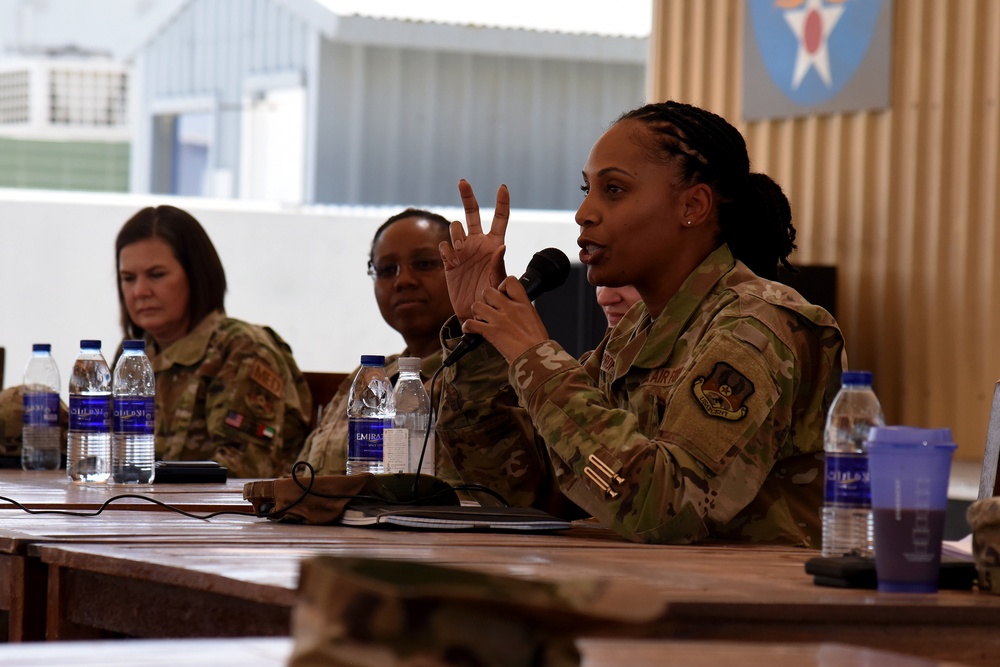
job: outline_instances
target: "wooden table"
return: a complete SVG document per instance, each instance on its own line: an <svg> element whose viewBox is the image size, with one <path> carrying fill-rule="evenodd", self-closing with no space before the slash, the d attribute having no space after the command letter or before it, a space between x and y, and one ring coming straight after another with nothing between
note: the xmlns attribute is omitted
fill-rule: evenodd
<svg viewBox="0 0 1000 667"><path fill-rule="evenodd" d="M850 665L870 665L882 667L922 667L956 665L960 663L927 659L836 643L752 643L744 642L581 639L576 642L583 657L581 667L660 667L664 665L688 667L717 667L724 666L753 667L836 667Z"/></svg>
<svg viewBox="0 0 1000 667"><path fill-rule="evenodd" d="M835 642L973 664L994 664L1000 652L1000 597L952 591L931 595L905 595L815 587L804 571L804 562L816 553L800 549L735 546L652 546L629 543L600 528L582 524L558 534L433 533L363 528L279 524L247 516L221 516L208 521L186 518L151 505L124 505L93 518L25 514L8 503L0 518L0 610L9 610L12 639L95 637L111 633L153 638L287 636L301 561L316 554L414 561L543 581L610 578L630 583L663 606L662 612L644 631L663 640L725 644L739 655L736 642L751 642L755 647L793 644L787 655L820 657ZM35 507L93 509L114 492L111 487L87 491L68 484L59 474L0 472L0 492ZM146 490L196 511L242 506L242 480L224 485L164 485ZM775 667L776 653L758 662Z"/></svg>
<svg viewBox="0 0 1000 667"><path fill-rule="evenodd" d="M6 612L7 636L14 641L44 638L46 571L40 563L27 557L27 544L46 539L94 539L98 537L105 540L156 539L161 536L181 536L208 534L218 537L222 531L217 520L214 527L195 527L204 522L174 514L162 505L142 499L149 498L198 515L224 511L246 513L248 522L259 523L252 515L253 507L242 498L243 486L248 480L230 480L223 484L155 484L146 486L120 485L87 485L70 483L63 471L44 472L3 469L0 473L0 590L0 612ZM126 494L133 497L116 499L97 517L70 516L69 514L95 514L104 503L115 496ZM12 500L36 512L29 515Z"/></svg>
<svg viewBox="0 0 1000 667"><path fill-rule="evenodd" d="M942 662L838 644L751 644L743 642L718 642L585 639L577 642L583 656L582 667L657 667L667 664L689 667L717 667L721 665L738 665L742 667L829 667L833 665L874 665L898 667L942 667L958 663ZM288 638L241 638L234 639L139 640L41 643L0 645L0 663L6 667L106 667L110 665L142 665L146 667L175 667L181 657L185 667L285 667L292 652L293 642Z"/></svg>
<svg viewBox="0 0 1000 667"><path fill-rule="evenodd" d="M292 650L292 641L288 638L242 638L221 640L155 640L64 642L33 643L0 645L0 665L7 667L122 667L138 665L145 667L176 667L181 664L185 667L285 667Z"/></svg>
<svg viewBox="0 0 1000 667"><path fill-rule="evenodd" d="M972 664L995 664L1000 652L1000 597L947 590L934 595L910 595L815 587L803 566L815 553L800 549L738 546L646 546L593 538L591 529L573 530L567 535L489 535L406 532L327 526L321 538L307 544L291 541L279 546L227 544L105 544L39 543L28 549L49 567L48 637L63 638L95 628L142 637L287 635L289 611L295 602L300 561L316 554L417 561L543 581L614 578L635 585L641 593L662 603L662 614L643 631L649 636L683 640L811 643L838 642Z"/></svg>
<svg viewBox="0 0 1000 667"><path fill-rule="evenodd" d="M413 536L403 537L401 533L388 534L380 531L276 523L255 517L225 515L203 521L164 511L153 505L144 505L157 511L107 511L95 517L70 516L62 514L27 514L17 510L0 511L0 612L7 611L7 635L12 642L45 639L48 578L48 567L36 557L29 555L29 546L52 543L105 543L110 544L177 545L186 550L196 549L198 545L235 545L240 547L284 545L303 548L332 541L336 544L391 542L398 539L412 544ZM563 543L581 546L607 540L631 547L607 531L593 530L584 537ZM466 544L476 537L463 534L439 535L438 542ZM282 627L287 635L287 620ZM345 529L352 537L345 537Z"/></svg>
<svg viewBox="0 0 1000 667"><path fill-rule="evenodd" d="M155 484L148 485L78 484L69 481L64 471L31 471L0 469L0 510L19 510L11 500L16 501L25 507L36 510L83 511L94 511L114 496L140 496L171 505L184 511L205 513L229 510L252 511L252 507L242 496L244 483L252 480L233 479L217 484ZM165 509L153 502L132 497L116 499L108 505L107 510L150 510Z"/></svg>

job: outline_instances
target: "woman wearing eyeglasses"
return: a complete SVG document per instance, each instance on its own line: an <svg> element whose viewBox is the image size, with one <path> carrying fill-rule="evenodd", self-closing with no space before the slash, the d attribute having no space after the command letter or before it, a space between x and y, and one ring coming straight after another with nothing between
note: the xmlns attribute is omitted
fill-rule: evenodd
<svg viewBox="0 0 1000 667"><path fill-rule="evenodd" d="M409 208L384 222L374 234L368 265L368 273L373 279L375 297L384 321L403 336L406 346L401 354L386 357L386 371L393 383L398 375L397 359L401 356L414 356L422 358L421 375L426 383L440 365L443 357L438 333L444 323L453 314L438 244L449 239L450 222L440 215L427 211ZM357 368L347 378L329 404L324 407L320 424L308 438L298 459L308 461L318 474L344 474L346 469L347 437L347 404L350 386ZM441 470L444 463L437 456L436 463L440 476L450 477Z"/></svg>

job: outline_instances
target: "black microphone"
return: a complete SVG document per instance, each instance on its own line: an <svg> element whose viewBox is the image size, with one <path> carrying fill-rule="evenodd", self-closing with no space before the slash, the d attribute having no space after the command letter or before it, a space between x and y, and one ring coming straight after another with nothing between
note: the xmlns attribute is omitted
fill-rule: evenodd
<svg viewBox="0 0 1000 667"><path fill-rule="evenodd" d="M523 275L518 279L524 288L529 299L533 300L545 292L550 291L562 285L566 280L570 272L570 262L565 253L555 248L547 248L535 253ZM443 362L442 367L450 367L467 354L478 347L484 340L482 335L467 333L461 339L456 347Z"/></svg>

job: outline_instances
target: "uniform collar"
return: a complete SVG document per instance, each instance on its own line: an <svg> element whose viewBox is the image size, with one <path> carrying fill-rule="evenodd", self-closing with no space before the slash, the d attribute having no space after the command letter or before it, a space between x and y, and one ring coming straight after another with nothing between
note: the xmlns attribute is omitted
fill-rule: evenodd
<svg viewBox="0 0 1000 667"><path fill-rule="evenodd" d="M151 357L154 371L159 371L167 369L174 365L193 366L202 360L206 356L209 344L216 329L226 315L220 310L216 310L208 315L191 331L187 335L171 344ZM147 349L156 349L150 346L151 342L147 334Z"/></svg>
<svg viewBox="0 0 1000 667"><path fill-rule="evenodd" d="M616 328L609 343L609 350L617 359L615 380L625 374L630 367L657 368L665 364L672 353L678 338L688 327L691 319L699 312L701 304L723 277L735 267L735 260L728 246L723 244L709 255L685 280L668 302L660 316L653 320L642 302L629 311ZM650 340L656 341L656 345L645 345Z"/></svg>

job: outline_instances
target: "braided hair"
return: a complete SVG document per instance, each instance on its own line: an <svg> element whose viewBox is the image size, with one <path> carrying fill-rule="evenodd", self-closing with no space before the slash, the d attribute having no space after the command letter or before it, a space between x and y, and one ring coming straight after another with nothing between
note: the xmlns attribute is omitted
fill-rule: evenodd
<svg viewBox="0 0 1000 667"><path fill-rule="evenodd" d="M789 270L794 270L786 259L795 248L795 235L789 202L778 184L765 174L751 172L745 140L739 131L720 116L692 105L671 101L646 105L625 113L616 122L635 120L645 125L654 136L646 147L655 161L678 166L684 184L704 183L714 191L723 242L727 243L733 255L761 277L776 279L779 263Z"/></svg>

